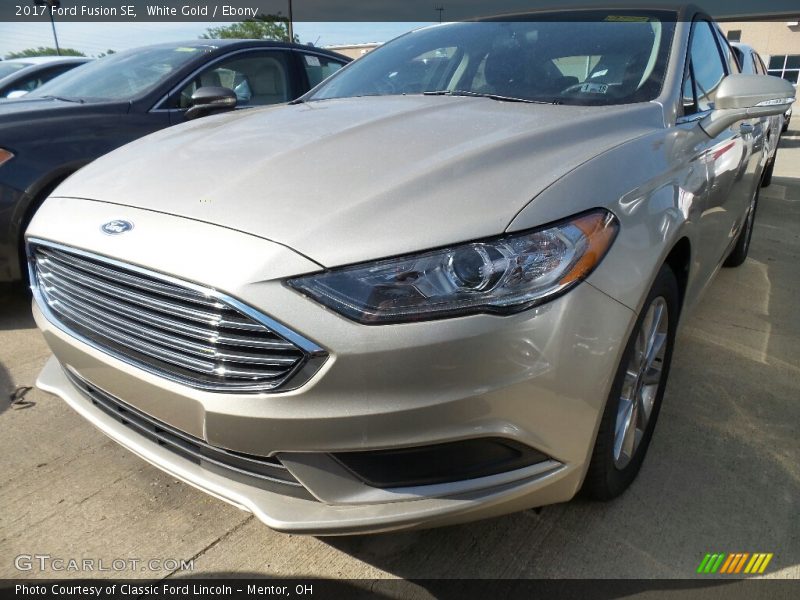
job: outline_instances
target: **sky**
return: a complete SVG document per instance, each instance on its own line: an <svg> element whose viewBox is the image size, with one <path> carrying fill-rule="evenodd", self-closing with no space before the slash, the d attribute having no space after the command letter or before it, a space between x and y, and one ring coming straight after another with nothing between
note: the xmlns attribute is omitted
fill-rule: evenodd
<svg viewBox="0 0 800 600"><path fill-rule="evenodd" d="M180 23L155 22L111 23L61 23L55 22L60 45L77 49L92 57L110 49L117 51L158 42L178 41L198 38L208 27L225 25L221 23L188 22ZM345 22L325 23L302 22L295 24L295 31L303 43L313 43L318 46L375 42L384 42L410 30L428 24L395 22L385 23L349 23ZM0 56L27 48L54 45L52 32L49 21L22 23L0 23Z"/></svg>

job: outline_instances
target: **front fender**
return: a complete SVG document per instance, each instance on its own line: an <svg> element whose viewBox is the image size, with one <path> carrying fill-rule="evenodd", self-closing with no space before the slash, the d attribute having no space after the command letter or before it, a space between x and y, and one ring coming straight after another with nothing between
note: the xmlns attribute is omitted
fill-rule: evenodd
<svg viewBox="0 0 800 600"><path fill-rule="evenodd" d="M587 280L590 284L638 313L657 273L671 251L682 238L688 238L691 247L695 247L695 222L707 193L707 169L705 163L695 156L687 132L672 128L658 130L618 146L581 165L543 191L514 218L507 230L515 231L537 226L592 207L603 207L615 214L620 221L620 232L608 254ZM692 305L703 286L693 278L696 270L690 267L683 307Z"/></svg>

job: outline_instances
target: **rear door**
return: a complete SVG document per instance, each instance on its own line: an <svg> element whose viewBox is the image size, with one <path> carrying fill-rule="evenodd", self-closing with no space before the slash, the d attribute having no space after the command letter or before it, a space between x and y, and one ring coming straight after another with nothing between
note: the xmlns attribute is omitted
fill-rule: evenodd
<svg viewBox="0 0 800 600"><path fill-rule="evenodd" d="M766 149L767 159L773 158L779 144L784 122L784 115L778 115L767 118L769 124L766 134ZM754 72L761 75L768 75L766 67L763 61L758 53L754 52L751 55L754 67Z"/></svg>

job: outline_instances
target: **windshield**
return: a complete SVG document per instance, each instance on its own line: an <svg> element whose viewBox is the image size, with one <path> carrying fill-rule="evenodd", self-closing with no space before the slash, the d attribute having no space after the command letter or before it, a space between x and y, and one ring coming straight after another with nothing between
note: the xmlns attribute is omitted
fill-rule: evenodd
<svg viewBox="0 0 800 600"><path fill-rule="evenodd" d="M29 66L30 63L14 62L4 62L0 62L0 78L5 77L25 67Z"/></svg>
<svg viewBox="0 0 800 600"><path fill-rule="evenodd" d="M151 47L131 50L110 55L75 68L30 93L28 97L42 97L49 96L95 100L128 100L145 93L156 87L174 72L206 50L202 47Z"/></svg>
<svg viewBox="0 0 800 600"><path fill-rule="evenodd" d="M648 101L657 97L661 90L674 28L674 13L620 11L608 12L569 12L571 21L564 22L565 13L537 16L535 20L463 22L430 27L407 34L364 56L323 84L307 100L320 100L343 97L432 93L474 95L568 104L605 105Z"/></svg>

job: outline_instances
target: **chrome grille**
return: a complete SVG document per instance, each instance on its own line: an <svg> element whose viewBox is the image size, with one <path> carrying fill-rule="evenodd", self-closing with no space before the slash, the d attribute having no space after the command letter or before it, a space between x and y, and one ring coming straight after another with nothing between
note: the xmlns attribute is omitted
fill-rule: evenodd
<svg viewBox="0 0 800 600"><path fill-rule="evenodd" d="M38 301L56 323L103 351L157 374L193 387L213 391L242 392L265 392L297 387L310 377L325 359L325 353L315 345L270 319L219 293L96 256L43 243L30 245L33 287Z"/></svg>

